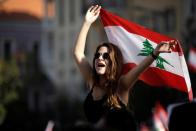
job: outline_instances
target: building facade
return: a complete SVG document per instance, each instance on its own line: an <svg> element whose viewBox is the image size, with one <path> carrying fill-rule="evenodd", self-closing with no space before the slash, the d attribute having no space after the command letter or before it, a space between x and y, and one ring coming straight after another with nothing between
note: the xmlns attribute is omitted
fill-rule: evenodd
<svg viewBox="0 0 196 131"><path fill-rule="evenodd" d="M70 96L75 96L79 94L80 90L79 85L83 84L81 79L78 73L73 60L72 49L79 29L81 25L82 19L80 12L81 6L81 2L77 0L44 0L44 17L42 25L43 32L42 37L41 59L42 67L44 71L60 92L65 93Z"/></svg>
<svg viewBox="0 0 196 131"><path fill-rule="evenodd" d="M9 13L1 10L0 15L0 58L5 60L9 60L13 56L18 58L19 57L22 55L29 53L37 52L37 57L38 55L38 51L40 47L41 41L41 20L38 18L29 14L23 13L19 13L15 12Z"/></svg>

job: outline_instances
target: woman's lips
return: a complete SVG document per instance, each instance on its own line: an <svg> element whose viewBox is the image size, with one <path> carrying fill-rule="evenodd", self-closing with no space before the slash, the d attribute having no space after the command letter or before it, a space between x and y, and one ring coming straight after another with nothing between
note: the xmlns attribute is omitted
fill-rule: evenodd
<svg viewBox="0 0 196 131"><path fill-rule="evenodd" d="M97 64L97 67L105 67L106 66L104 62L97 62L96 66Z"/></svg>

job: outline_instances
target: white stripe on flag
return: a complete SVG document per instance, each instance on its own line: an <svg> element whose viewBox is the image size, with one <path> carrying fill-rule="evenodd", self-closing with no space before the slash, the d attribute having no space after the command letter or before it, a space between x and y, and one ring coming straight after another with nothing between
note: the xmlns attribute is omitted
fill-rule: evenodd
<svg viewBox="0 0 196 131"><path fill-rule="evenodd" d="M181 65L183 72L185 80L185 81L187 85L188 92L191 92L189 91L193 92L192 91L190 80L189 74L186 62L184 57L180 57L181 61L180 59L181 63ZM189 97L190 97L190 96L189 95ZM192 96L191 95L191 97L192 97Z"/></svg>

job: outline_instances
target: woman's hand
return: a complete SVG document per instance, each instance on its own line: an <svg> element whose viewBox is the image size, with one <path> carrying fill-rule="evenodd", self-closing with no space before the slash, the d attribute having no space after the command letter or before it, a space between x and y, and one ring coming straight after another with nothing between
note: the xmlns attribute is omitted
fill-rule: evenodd
<svg viewBox="0 0 196 131"><path fill-rule="evenodd" d="M173 47L174 48L176 44L177 46L177 41L173 40L169 41L164 41L157 45L157 46L153 52L153 54L157 56L161 53L171 53Z"/></svg>
<svg viewBox="0 0 196 131"><path fill-rule="evenodd" d="M92 24L98 17L100 12L101 6L95 5L97 6L91 6L88 10L85 17L85 21L89 23L90 24Z"/></svg>

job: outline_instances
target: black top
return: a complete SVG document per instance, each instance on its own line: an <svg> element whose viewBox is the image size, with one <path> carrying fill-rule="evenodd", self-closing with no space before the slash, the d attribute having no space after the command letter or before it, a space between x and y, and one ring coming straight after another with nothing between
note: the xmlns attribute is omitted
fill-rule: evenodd
<svg viewBox="0 0 196 131"><path fill-rule="evenodd" d="M100 118L111 110L115 110L114 109L113 107L109 107L105 105L105 103L107 99L107 95L105 95L102 99L98 100L93 100L92 91L94 90L92 89L87 96L84 103L84 111L87 118L89 122L96 123ZM121 99L118 99L120 104L123 109L126 109L126 105L122 103L123 102L119 100Z"/></svg>

